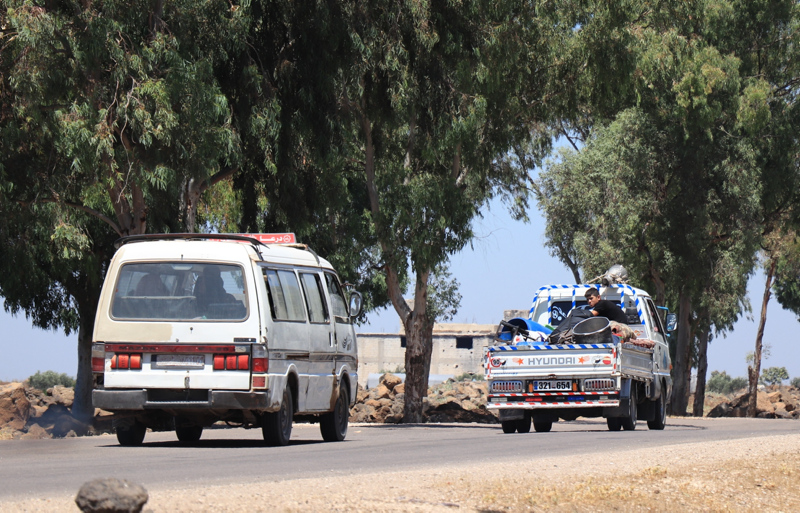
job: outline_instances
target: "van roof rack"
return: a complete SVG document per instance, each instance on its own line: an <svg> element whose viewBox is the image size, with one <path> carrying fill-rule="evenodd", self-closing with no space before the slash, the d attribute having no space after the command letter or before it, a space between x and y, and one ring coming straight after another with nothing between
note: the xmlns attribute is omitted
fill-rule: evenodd
<svg viewBox="0 0 800 513"><path fill-rule="evenodd" d="M159 240L230 240L250 243L255 247L263 246L264 247L269 247L256 238L238 234L216 234L194 233L153 233L145 234L131 235L119 238L114 244L117 249L123 245L135 242Z"/></svg>
<svg viewBox="0 0 800 513"><path fill-rule="evenodd" d="M159 240L209 240L220 241L224 240L244 242L249 242L260 255L260 248L269 248L269 244L264 242L265 238L264 234L255 234L252 236L245 234L217 234L195 233L152 233L146 234L131 235L119 238L114 244L116 249L126 244L135 242ZM320 263L320 258L316 252L311 249L308 245L295 242L294 234L279 234L282 236L287 235L291 235L291 242L285 243L276 243L282 246L299 249L307 251L313 255L318 264Z"/></svg>

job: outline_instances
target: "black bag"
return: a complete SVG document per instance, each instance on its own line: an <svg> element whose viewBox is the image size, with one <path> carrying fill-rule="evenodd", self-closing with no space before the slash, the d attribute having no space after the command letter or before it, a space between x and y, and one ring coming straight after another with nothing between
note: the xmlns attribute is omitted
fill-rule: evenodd
<svg viewBox="0 0 800 513"><path fill-rule="evenodd" d="M580 322L586 319L594 317L591 310L578 308L571 310L567 316L553 331L548 338L548 344L570 343L572 336L572 328Z"/></svg>

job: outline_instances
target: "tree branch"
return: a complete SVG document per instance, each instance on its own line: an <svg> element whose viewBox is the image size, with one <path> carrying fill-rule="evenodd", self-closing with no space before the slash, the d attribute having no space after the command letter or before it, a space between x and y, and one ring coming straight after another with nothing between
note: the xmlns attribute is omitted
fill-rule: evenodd
<svg viewBox="0 0 800 513"><path fill-rule="evenodd" d="M66 206L80 210L90 215L99 219L107 224L122 238L123 235L118 225L111 219L100 212L84 205L72 202L58 200L54 198L45 198L27 202L20 200L17 203L26 208L36 203L49 203L62 204Z"/></svg>

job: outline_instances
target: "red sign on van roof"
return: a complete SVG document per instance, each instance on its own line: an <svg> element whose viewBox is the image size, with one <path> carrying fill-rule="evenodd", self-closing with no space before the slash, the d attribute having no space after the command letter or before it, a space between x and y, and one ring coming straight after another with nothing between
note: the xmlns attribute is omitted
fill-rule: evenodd
<svg viewBox="0 0 800 513"><path fill-rule="evenodd" d="M238 235L253 238L265 244L295 244L297 241L294 233L265 233L261 234L243 233Z"/></svg>

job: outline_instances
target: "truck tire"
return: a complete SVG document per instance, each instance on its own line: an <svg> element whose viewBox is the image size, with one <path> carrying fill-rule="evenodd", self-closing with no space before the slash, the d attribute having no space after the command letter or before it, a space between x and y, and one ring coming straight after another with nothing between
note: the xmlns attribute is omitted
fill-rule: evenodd
<svg viewBox="0 0 800 513"><path fill-rule="evenodd" d="M522 419L517 419L517 431L520 433L529 433L531 428L531 416L526 414Z"/></svg>
<svg viewBox="0 0 800 513"><path fill-rule="evenodd" d="M133 422L133 423L121 425L116 427L116 434L119 444L123 446L138 446L142 444L146 434L146 426L139 422Z"/></svg>
<svg viewBox="0 0 800 513"><path fill-rule="evenodd" d="M507 434L510 433L514 433L517 431L519 420L515 418L514 420L502 421L501 423L503 432Z"/></svg>
<svg viewBox="0 0 800 513"><path fill-rule="evenodd" d="M615 417L610 417L608 418L607 419L607 424L609 431L619 431L622 427L622 425L621 418Z"/></svg>
<svg viewBox="0 0 800 513"><path fill-rule="evenodd" d="M329 442L342 441L345 439L348 428L349 414L349 398L347 390L345 386L341 385L337 399L333 411L322 415L320 418L320 430L324 441Z"/></svg>
<svg viewBox="0 0 800 513"><path fill-rule="evenodd" d="M533 423L534 429L536 432L550 432L552 427L552 421L544 421L540 422L535 422Z"/></svg>
<svg viewBox="0 0 800 513"><path fill-rule="evenodd" d="M191 443L199 441L202 435L203 430L203 426L199 425L191 425L189 426L176 426L176 434L179 441L185 443Z"/></svg>
<svg viewBox="0 0 800 513"><path fill-rule="evenodd" d="M262 431L263 437L268 446L287 446L291 437L293 414L293 400L291 392L287 386L284 390L283 397L280 408L277 412L265 413L262 420Z"/></svg>
<svg viewBox="0 0 800 513"><path fill-rule="evenodd" d="M655 411L653 420L647 421L648 428L651 430L664 430L666 423L666 396L665 392L666 388L662 386L662 391L658 399L656 400L654 405Z"/></svg>
<svg viewBox="0 0 800 513"><path fill-rule="evenodd" d="M625 430L635 430L637 422L637 397L635 384L631 383L631 387L628 412L626 416L620 418L622 427Z"/></svg>

